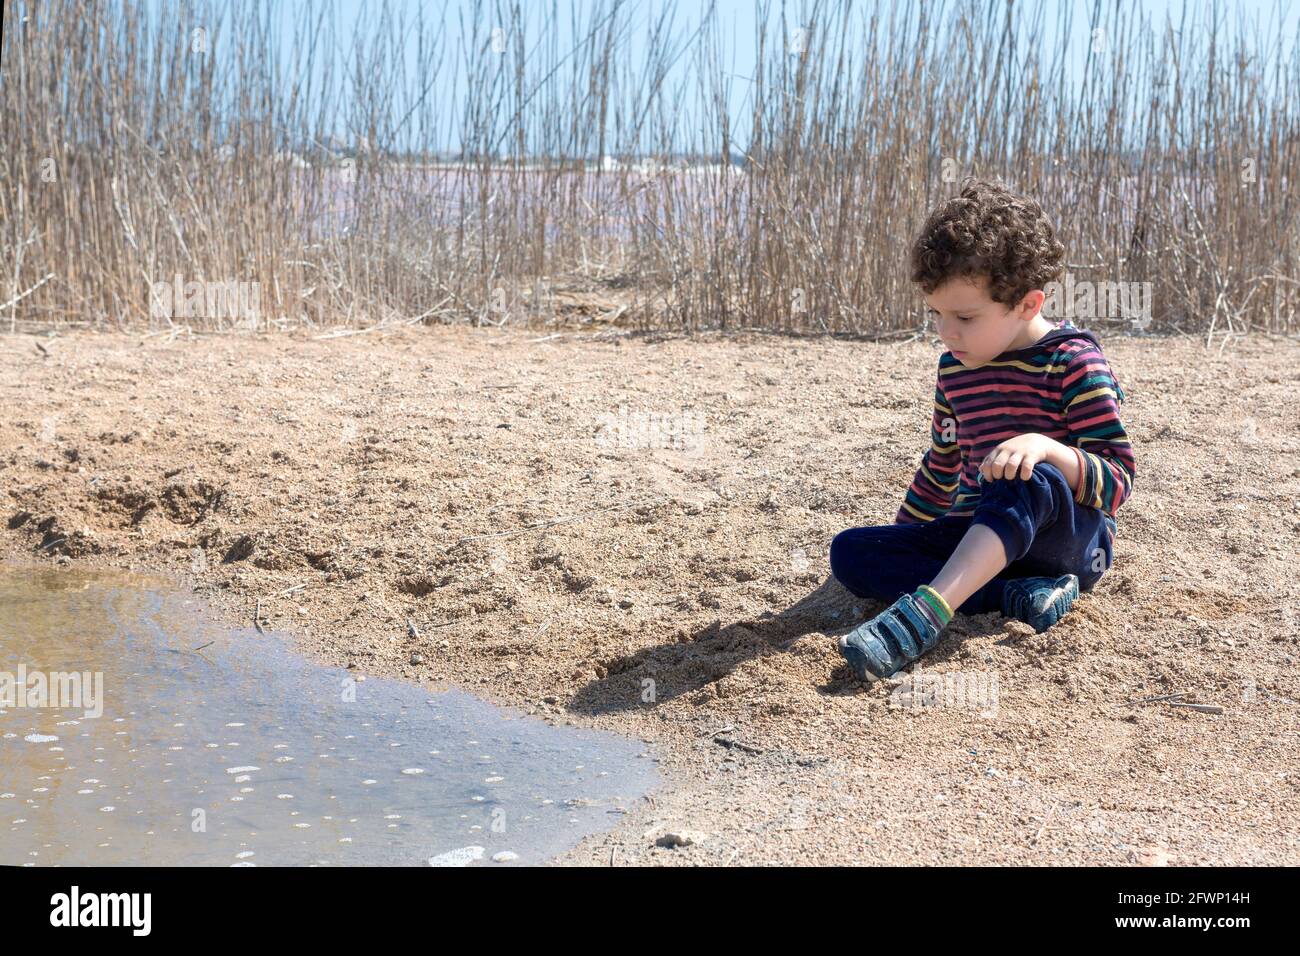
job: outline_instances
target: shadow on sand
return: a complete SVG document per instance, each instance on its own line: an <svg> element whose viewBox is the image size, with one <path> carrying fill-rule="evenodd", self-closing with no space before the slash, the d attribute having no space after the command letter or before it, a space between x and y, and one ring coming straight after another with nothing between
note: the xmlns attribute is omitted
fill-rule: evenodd
<svg viewBox="0 0 1300 956"><path fill-rule="evenodd" d="M742 661L788 650L801 636L820 633L831 643L886 607L886 602L861 598L846 590L833 576L829 575L818 587L781 612L724 625L719 621L691 632L681 630L676 640L604 662L606 676L588 682L567 705L569 712L597 715L653 706L696 691L729 675ZM951 627L939 646L925 658L927 664L939 664L961 651L962 642L968 638L1001 633L1001 621L962 616L961 623ZM861 686L842 662L818 689L827 694L854 693Z"/></svg>
<svg viewBox="0 0 1300 956"><path fill-rule="evenodd" d="M577 693L567 707L572 712L595 715L651 706L695 691L726 676L745 660L785 650L806 634L819 633L832 641L884 607L882 602L859 598L847 590L830 574L820 585L793 605L776 614L767 613L756 619L747 619L723 626L720 621L691 632L682 631L677 640L605 662L607 676L591 681ZM857 685L846 667L838 667L824 690L832 693Z"/></svg>

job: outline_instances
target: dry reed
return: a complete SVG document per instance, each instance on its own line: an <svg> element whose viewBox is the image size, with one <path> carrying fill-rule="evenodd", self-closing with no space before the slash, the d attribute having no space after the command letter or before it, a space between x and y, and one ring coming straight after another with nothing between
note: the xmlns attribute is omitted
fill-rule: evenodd
<svg viewBox="0 0 1300 956"><path fill-rule="evenodd" d="M1002 3L898 4L862 13L841 0L761 10L755 76L728 73L722 22L709 13L694 30L678 31L672 8L642 25L619 0L547 14L574 20L575 44L562 49L552 28L527 23L518 4L472 5L452 23L448 9L376 3L346 37L332 3L293 7L287 26L271 6L240 0L156 5L19 1L4 4L0 98L0 318L10 329L74 327L224 331L305 326L344 330L408 323L578 325L690 330L751 328L792 333L906 334L924 325L921 303L904 270L905 246L929 207L970 174L998 179L1042 199L1070 252L1070 274L1079 281L1151 283L1152 331L1296 333L1300 285L1300 218L1293 195L1300 167L1300 65L1276 34L1267 41L1243 26L1225 47L1222 13L1199 7L1199 21L1149 23L1122 4L1094 8L1086 37L1044 21L1044 7ZM741 83L754 135L737 143L727 101ZM1064 71L1069 49L1087 43L1087 75L1071 84ZM455 100L449 63L462 60L466 94ZM211 298L223 282L246 283L244 297ZM1132 318L1102 316L1088 326L1132 327ZM633 60L631 31L644 31Z"/></svg>

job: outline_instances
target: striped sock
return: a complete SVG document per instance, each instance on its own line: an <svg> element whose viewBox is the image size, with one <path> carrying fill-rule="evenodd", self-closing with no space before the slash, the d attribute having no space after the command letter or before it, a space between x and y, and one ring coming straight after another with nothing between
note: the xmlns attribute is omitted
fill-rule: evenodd
<svg viewBox="0 0 1300 956"><path fill-rule="evenodd" d="M936 633L942 630L952 620L953 612L945 600L938 592L928 585L921 585L914 594L915 603L933 623Z"/></svg>

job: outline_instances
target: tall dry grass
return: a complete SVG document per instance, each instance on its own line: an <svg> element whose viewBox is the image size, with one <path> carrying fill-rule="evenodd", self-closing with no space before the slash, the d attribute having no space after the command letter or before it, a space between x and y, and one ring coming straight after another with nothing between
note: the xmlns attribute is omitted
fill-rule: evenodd
<svg viewBox="0 0 1300 956"><path fill-rule="evenodd" d="M1074 279L1152 283L1153 331L1295 333L1300 302L1300 218L1294 196L1300 172L1300 61L1282 58L1282 37L1241 28L1228 46L1224 11L1190 6L1185 21L1148 23L1124 4L1095 5L1086 35L1072 36L1039 5L979 2L861 7L818 0L786 9L763 2L757 38L727 37L716 14L686 30L673 8L652 18L621 0L547 10L573 22L577 43L566 46L513 3L473 4L462 19L451 8L373 3L358 30L346 29L330 2L295 9L287 26L278 7L244 0L156 5L19 1L5 3L0 98L0 322L12 329L76 326L211 330L308 326L341 330L420 322L620 324L649 329L735 328L896 336L924 327L921 303L905 272L905 248L928 209L969 175L999 179L1042 200L1068 249ZM255 282L255 299L242 310L159 308L157 283ZM723 50L752 40L760 52L754 77L732 76ZM740 83L753 139L738 142L725 101ZM1087 45L1087 76L1068 81L1065 51ZM469 82L459 102L449 92L457 58ZM1087 325L1131 326L1123 317Z"/></svg>

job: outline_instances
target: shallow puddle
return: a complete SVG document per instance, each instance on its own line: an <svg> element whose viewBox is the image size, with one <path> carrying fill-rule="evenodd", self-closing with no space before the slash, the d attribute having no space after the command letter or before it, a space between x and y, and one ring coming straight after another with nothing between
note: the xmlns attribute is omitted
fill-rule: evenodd
<svg viewBox="0 0 1300 956"><path fill-rule="evenodd" d="M542 862L591 833L608 829L660 780L644 744L614 734L548 725L455 690L431 692L410 683L376 678L356 680L356 672L309 663L278 634L221 629L199 599L158 579L124 573L0 566L0 865L494 865Z"/></svg>

